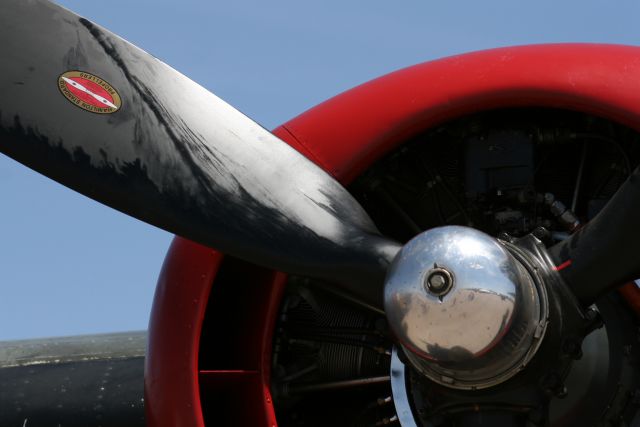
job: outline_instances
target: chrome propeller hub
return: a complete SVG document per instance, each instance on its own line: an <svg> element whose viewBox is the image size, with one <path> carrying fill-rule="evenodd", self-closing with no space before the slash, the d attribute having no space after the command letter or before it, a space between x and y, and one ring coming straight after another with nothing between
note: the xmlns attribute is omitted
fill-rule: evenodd
<svg viewBox="0 0 640 427"><path fill-rule="evenodd" d="M507 380L524 368L535 353L545 333L547 320L547 298L543 287L537 284L523 264L514 257L506 245L486 234L472 228L457 226L447 226L428 230L408 242L397 255L386 278L384 301L387 317L392 330L412 366L431 380L448 387L460 389L477 389L489 387Z"/></svg>

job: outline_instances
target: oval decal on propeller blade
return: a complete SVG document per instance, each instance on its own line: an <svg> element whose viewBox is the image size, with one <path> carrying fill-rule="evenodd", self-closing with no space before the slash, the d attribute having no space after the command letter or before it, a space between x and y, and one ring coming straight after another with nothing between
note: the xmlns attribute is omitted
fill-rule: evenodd
<svg viewBox="0 0 640 427"><path fill-rule="evenodd" d="M117 91L107 82L101 78L90 73L79 71L67 71L58 77L58 87L65 98L75 105L87 111L100 114L108 114L116 112L121 107L121 99Z"/></svg>

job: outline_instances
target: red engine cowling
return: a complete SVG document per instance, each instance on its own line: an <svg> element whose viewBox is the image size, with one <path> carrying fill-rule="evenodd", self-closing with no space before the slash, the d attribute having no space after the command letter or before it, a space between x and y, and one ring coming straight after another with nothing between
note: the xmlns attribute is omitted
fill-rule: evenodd
<svg viewBox="0 0 640 427"><path fill-rule="evenodd" d="M640 130L640 48L606 45L570 44L505 48L457 56L413 66L366 83L331 99L304 113L276 129L276 134L347 185L376 161L414 136L444 122L473 113L501 108L520 107L560 108L591 114ZM177 237L169 250L157 287L150 324L145 379L147 424L153 426L247 425L276 427L277 423L270 392L270 373L273 331L286 279L285 275L229 258L213 250Z"/></svg>

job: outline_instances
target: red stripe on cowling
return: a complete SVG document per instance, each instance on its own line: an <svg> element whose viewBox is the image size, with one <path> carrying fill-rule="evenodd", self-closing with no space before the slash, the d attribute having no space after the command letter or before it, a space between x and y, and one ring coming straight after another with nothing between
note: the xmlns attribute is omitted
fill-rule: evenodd
<svg viewBox="0 0 640 427"><path fill-rule="evenodd" d="M553 268L557 271L560 271L568 267L572 264L572 260L570 259L566 261L555 267Z"/></svg>

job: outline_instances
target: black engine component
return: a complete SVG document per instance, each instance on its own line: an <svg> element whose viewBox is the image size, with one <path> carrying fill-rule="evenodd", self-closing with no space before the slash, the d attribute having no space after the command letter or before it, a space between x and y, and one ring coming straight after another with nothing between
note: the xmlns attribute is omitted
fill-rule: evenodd
<svg viewBox="0 0 640 427"><path fill-rule="evenodd" d="M465 164L466 174L465 185L467 197L474 199L489 193L503 194L512 191L518 191L532 184L531 179L534 172L534 147L530 136L519 131L512 130L491 132L486 135L480 135L470 138L468 142L468 147L465 154Z"/></svg>
<svg viewBox="0 0 640 427"><path fill-rule="evenodd" d="M393 405L389 405L391 393L389 384L390 342L387 335L386 322L381 315L353 305L338 296L309 287L307 279L291 278L281 311L274 344L272 392L277 403L279 425L293 426L357 425L365 420L372 423L387 416L393 416ZM332 409L321 413L309 408L317 404L319 399ZM353 407L360 409L354 414Z"/></svg>

